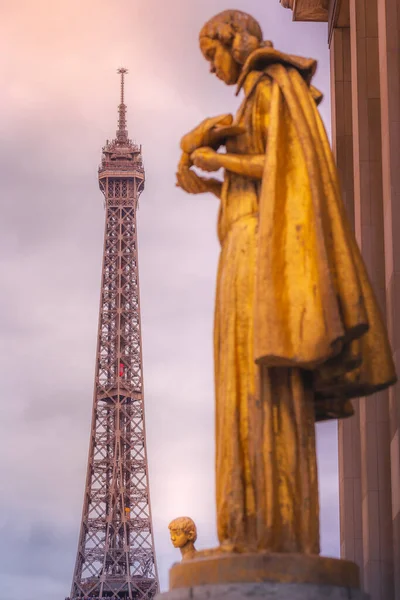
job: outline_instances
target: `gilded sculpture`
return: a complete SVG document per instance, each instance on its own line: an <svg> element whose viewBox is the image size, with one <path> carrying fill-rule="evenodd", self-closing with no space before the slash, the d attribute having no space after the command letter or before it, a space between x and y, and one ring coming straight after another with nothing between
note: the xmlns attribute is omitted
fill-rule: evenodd
<svg viewBox="0 0 400 600"><path fill-rule="evenodd" d="M314 423L324 420L352 416L351 398L382 390L397 381L386 330L354 236L344 210L333 156L317 106L323 97L311 84L317 61L282 53L264 40L258 21L241 11L224 11L206 23L200 33L200 50L219 80L243 93L243 100L235 117L224 115L207 119L181 139L182 158L177 171L177 185L190 194L212 192L220 201L218 232L221 249L217 278L214 331L216 418L216 488L217 522L220 551L319 554L319 507ZM224 169L223 181L198 175L193 166L209 173Z"/></svg>
<svg viewBox="0 0 400 600"><path fill-rule="evenodd" d="M170 536L173 546L180 549L181 553L182 561L193 559L197 552L194 545L197 538L197 530L194 521L189 517L180 517L175 519L169 524Z"/></svg>

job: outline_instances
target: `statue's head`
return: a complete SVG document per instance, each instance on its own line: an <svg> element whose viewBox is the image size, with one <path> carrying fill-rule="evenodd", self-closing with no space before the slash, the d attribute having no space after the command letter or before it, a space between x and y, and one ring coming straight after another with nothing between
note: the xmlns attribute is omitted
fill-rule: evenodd
<svg viewBox="0 0 400 600"><path fill-rule="evenodd" d="M180 517L175 519L169 524L170 536L172 542L175 548L183 548L186 544L190 543L194 544L197 538L197 531L196 526L194 522L191 518L187 517Z"/></svg>
<svg viewBox="0 0 400 600"><path fill-rule="evenodd" d="M201 30L199 37L201 51L206 59L210 62L210 69L216 76L229 85L235 84L239 77L242 66L249 55L263 44L261 27L255 19L246 13L235 10L226 10L216 15L205 24Z"/></svg>

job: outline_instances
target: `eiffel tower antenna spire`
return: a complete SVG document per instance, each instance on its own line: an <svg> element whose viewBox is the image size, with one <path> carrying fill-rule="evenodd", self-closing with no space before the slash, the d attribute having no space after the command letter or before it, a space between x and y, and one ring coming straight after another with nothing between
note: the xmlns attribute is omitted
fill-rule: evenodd
<svg viewBox="0 0 400 600"><path fill-rule="evenodd" d="M118 121L117 138L120 143L127 143L128 139L128 135L126 117L126 112L127 108L124 100L124 96L125 76L128 72L127 68L120 67L116 72L121 75L120 88L120 103L118 109L118 115L119 113Z"/></svg>

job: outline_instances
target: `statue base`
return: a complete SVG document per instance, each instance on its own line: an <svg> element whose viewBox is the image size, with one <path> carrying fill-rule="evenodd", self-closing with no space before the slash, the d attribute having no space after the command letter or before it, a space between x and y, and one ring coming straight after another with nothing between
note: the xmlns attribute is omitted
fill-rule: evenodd
<svg viewBox="0 0 400 600"><path fill-rule="evenodd" d="M360 590L358 566L349 561L310 555L265 553L245 554L208 551L198 553L195 559L175 564L170 571L170 591L157 596L157 600L239 600L243 598L280 600L369 600L369 596Z"/></svg>
<svg viewBox="0 0 400 600"><path fill-rule="evenodd" d="M369 596L362 591L350 588L336 586L309 584L301 584L269 583L250 583L210 585L176 589L157 595L155 600L241 600L245 599L254 600L369 600Z"/></svg>

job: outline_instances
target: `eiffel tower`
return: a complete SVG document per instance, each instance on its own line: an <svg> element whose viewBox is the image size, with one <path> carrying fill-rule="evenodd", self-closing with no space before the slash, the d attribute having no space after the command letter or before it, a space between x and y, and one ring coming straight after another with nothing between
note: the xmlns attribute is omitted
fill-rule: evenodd
<svg viewBox="0 0 400 600"><path fill-rule="evenodd" d="M98 173L99 185L105 199L106 216L93 408L87 474L80 532L70 600L87 599L152 599L159 589L151 516L144 415L140 305L136 217L139 197L144 188L145 176L141 148L128 138L124 97L124 81L127 70L120 67L121 91L116 138L104 146L101 163Z"/></svg>

